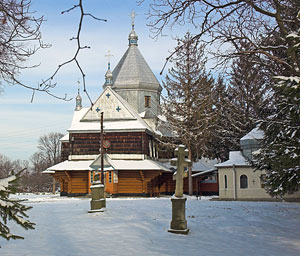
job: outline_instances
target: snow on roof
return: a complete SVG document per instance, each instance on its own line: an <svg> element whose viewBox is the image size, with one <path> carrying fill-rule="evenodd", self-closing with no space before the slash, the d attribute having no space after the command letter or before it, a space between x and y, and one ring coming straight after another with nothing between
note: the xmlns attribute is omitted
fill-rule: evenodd
<svg viewBox="0 0 300 256"><path fill-rule="evenodd" d="M246 160L243 156L241 152L242 151L230 151L229 154L229 160L226 161L222 163L216 164L215 167L232 167L233 165L240 166L249 166L249 165L246 161Z"/></svg>
<svg viewBox="0 0 300 256"><path fill-rule="evenodd" d="M147 129L142 123L137 120L124 120L122 121L104 121L104 130L105 132L116 131L144 131ZM71 126L72 127L67 130L70 132L78 132L91 131L95 131L99 132L100 130L100 122L78 122L78 123Z"/></svg>
<svg viewBox="0 0 300 256"><path fill-rule="evenodd" d="M209 170L214 169L215 163L216 165L218 161L215 159L209 160L211 159L205 158L201 158L200 160L199 158L197 162L193 162L192 171L205 171ZM169 168L171 168L171 166L170 162L166 162L165 165ZM173 169L175 168L176 170L176 167L172 167Z"/></svg>
<svg viewBox="0 0 300 256"><path fill-rule="evenodd" d="M92 170L92 168L90 168L90 166L93 161L94 160L80 161L71 161L67 160L63 162L62 162L48 168L44 171L41 173L49 173L50 170L50 173L54 171L73 171L88 170Z"/></svg>
<svg viewBox="0 0 300 256"><path fill-rule="evenodd" d="M62 142L69 142L69 133L65 135L59 140Z"/></svg>
<svg viewBox="0 0 300 256"><path fill-rule="evenodd" d="M218 162L217 159L211 159L213 160L206 158L201 158L200 160L199 158L197 162L193 162L193 171L204 171L214 169L215 164L219 163Z"/></svg>
<svg viewBox="0 0 300 256"><path fill-rule="evenodd" d="M216 171L218 170L215 168L208 170L199 172L192 175L192 177L195 177L203 175L209 173Z"/></svg>
<svg viewBox="0 0 300 256"><path fill-rule="evenodd" d="M111 159L108 155L105 155L104 159L104 163L105 167L110 166L114 169L117 170L161 170L170 172L171 171L168 167L161 163L157 161L148 159L140 160L115 160ZM100 154L97 159L92 162L90 166L94 168L95 169L99 169L100 167L100 159L101 161Z"/></svg>
<svg viewBox="0 0 300 256"><path fill-rule="evenodd" d="M170 172L172 171L160 162L148 159L144 160L111 160L114 169L119 170L162 170Z"/></svg>
<svg viewBox="0 0 300 256"><path fill-rule="evenodd" d="M132 116L130 119L125 119L105 120L105 113L104 116L104 129L106 132L115 131L143 131L147 130L152 131L151 127L149 126L131 106L128 102L123 99L119 94L114 91L109 87L106 88L99 98L104 94L107 90L117 98ZM71 126L68 130L68 132L76 132L95 131L100 132L100 122L99 118L94 120L83 120L86 115L90 110L90 108L83 108L79 111L74 111L74 113Z"/></svg>
<svg viewBox="0 0 300 256"><path fill-rule="evenodd" d="M260 129L256 127L257 128L255 128L252 130L246 135L239 140L252 140L254 139L258 140L263 139L264 136L264 132Z"/></svg>

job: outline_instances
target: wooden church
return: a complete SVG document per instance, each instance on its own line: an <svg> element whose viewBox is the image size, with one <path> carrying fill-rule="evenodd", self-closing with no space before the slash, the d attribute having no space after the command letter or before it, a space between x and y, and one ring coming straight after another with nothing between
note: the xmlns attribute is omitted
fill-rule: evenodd
<svg viewBox="0 0 300 256"><path fill-rule="evenodd" d="M96 173L101 169L99 149L100 145L100 115L103 111L103 118L105 150L105 178L106 192L115 195L148 195L152 196L162 193L172 194L175 190L175 183L172 178L173 172L157 159L163 157L158 155L158 143L155 138L155 134L161 134L157 126L160 115L160 97L162 88L158 81L138 49L138 37L134 28L134 22L132 22L132 29L129 35L129 47L112 72L108 62L108 69L105 75L105 82L102 93L92 107L86 108L82 107L82 99L78 91L76 99L76 105L71 126L68 130L68 134L61 139L62 151L61 156L62 162L47 169L44 173L49 173L59 182L61 194L71 196L90 194L90 186Z"/></svg>

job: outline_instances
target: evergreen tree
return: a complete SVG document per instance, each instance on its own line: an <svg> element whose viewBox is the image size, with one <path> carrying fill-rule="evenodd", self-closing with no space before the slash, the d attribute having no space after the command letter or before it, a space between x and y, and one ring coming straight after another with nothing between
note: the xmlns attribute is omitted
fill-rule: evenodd
<svg viewBox="0 0 300 256"><path fill-rule="evenodd" d="M246 56L242 55L233 61L229 89L230 93L232 96L232 100L241 111L241 114L244 116L245 122L243 129L244 129L243 136L256 126L256 122L269 114L269 110L273 95L271 87L269 83L269 73L262 69L257 63L257 58L254 56ZM243 51L246 51L249 47L243 42L241 42Z"/></svg>
<svg viewBox="0 0 300 256"><path fill-rule="evenodd" d="M300 94L300 11L295 17L295 9L290 12L286 12L286 17L291 21L289 26L285 32L285 36L280 39L288 42L287 53L279 52L280 56L285 56L285 62L289 66L281 71L281 75L274 78L275 82L274 91L275 98L274 105L274 113L261 121L260 128L264 131L265 135L262 144L262 149L254 156L253 166L257 169L262 170L266 170L267 176L265 182L267 191L273 196L278 195L282 196L287 193L298 191L300 187ZM294 18L295 22L292 22Z"/></svg>
<svg viewBox="0 0 300 256"><path fill-rule="evenodd" d="M239 150L239 140L244 134L246 121L241 108L233 101L233 97L230 93L223 79L219 77L214 86L213 93L214 114L213 125L210 130L211 135L207 137L211 139L208 144L210 147L210 157L219 159L220 161L224 161L228 159L229 155L229 151L235 150Z"/></svg>
<svg viewBox="0 0 300 256"><path fill-rule="evenodd" d="M205 69L206 59L204 56L204 45L199 45L197 41L191 41L192 37L188 32L183 39L178 39L178 45L176 54L171 60L173 66L169 71L163 84L168 96L164 100L165 106L164 113L168 121L168 124L176 137L185 145L189 151L189 159L192 160L192 151L197 148L201 149L200 155L205 155L208 149L207 144L207 132L210 125L210 120L212 112L212 104L211 95L213 80ZM189 194L192 194L192 188L191 167L189 170Z"/></svg>
<svg viewBox="0 0 300 256"><path fill-rule="evenodd" d="M23 205L21 200L10 198L10 194L16 192L17 186L17 182L22 171L17 174L4 179L0 179L0 218L1 216L0 223L0 236L8 240L11 239L23 239L23 237L16 235L12 234L7 224L8 220L12 220L22 227L26 229L34 229L34 224L27 219L28 215L27 216L26 211L33 207Z"/></svg>
<svg viewBox="0 0 300 256"><path fill-rule="evenodd" d="M262 170L266 170L265 187L270 194L274 196L278 195L282 196L287 193L298 191L300 187L300 104L300 77L297 79L292 77L290 80L281 82L279 86L275 90L275 94L277 95L276 108L276 112L264 120L260 124L260 128L264 131L265 135L262 144L262 148L258 153L254 155L254 159L253 164L256 169Z"/></svg>

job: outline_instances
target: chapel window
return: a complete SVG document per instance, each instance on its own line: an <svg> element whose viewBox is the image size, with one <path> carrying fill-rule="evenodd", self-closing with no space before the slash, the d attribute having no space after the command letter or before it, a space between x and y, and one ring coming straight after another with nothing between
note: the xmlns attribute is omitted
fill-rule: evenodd
<svg viewBox="0 0 300 256"><path fill-rule="evenodd" d="M241 175L240 178L240 187L241 189L245 189L248 188L248 179L246 175Z"/></svg>
<svg viewBox="0 0 300 256"><path fill-rule="evenodd" d="M150 108L151 106L151 96L146 96L144 97L145 101L145 106L146 108Z"/></svg>
<svg viewBox="0 0 300 256"><path fill-rule="evenodd" d="M225 184L223 185L225 185L225 189L227 189L228 186L227 181L227 175L224 175L224 180Z"/></svg>

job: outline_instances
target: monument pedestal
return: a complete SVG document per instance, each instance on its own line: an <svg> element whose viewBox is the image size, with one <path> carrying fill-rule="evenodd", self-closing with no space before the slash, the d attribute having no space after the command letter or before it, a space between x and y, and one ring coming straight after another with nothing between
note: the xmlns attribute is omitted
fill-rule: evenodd
<svg viewBox="0 0 300 256"><path fill-rule="evenodd" d="M188 234L189 230L187 227L187 223L185 215L185 206L187 198L184 196L180 198L178 197L173 196L171 199L172 205L172 220L170 226L170 230L169 228L168 232L179 234Z"/></svg>
<svg viewBox="0 0 300 256"><path fill-rule="evenodd" d="M101 181L97 181L93 183L94 184L90 187L91 189L91 193L92 199L90 203L91 207L91 211L90 209L89 213L96 212L100 212L104 210L101 208L105 208L106 206L106 201L104 195L104 185L99 182Z"/></svg>

